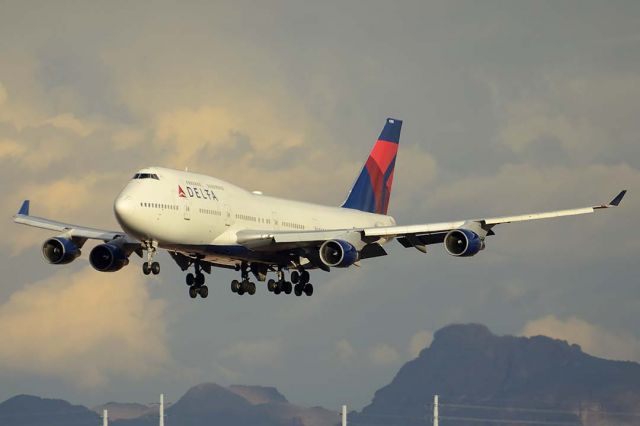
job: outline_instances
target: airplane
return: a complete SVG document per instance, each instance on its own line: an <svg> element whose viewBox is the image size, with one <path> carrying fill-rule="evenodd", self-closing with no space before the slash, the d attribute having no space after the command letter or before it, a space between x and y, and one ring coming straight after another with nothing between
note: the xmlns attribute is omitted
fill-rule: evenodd
<svg viewBox="0 0 640 426"><path fill-rule="evenodd" d="M257 191L251 192L225 181L206 175L160 167L150 167L137 171L114 201L114 214L123 231L112 231L59 222L30 215L30 200L25 200L13 220L18 223L60 233L44 242L42 249L45 260L54 265L68 264L80 256L83 245L88 239L102 241L90 251L89 262L99 272L115 272L126 266L132 253L146 259L141 268L145 275L160 273L160 264L153 259L160 248L166 250L182 271L194 270L186 274L189 296L207 298L209 292L203 273L210 274L214 267L240 270L240 279L231 281L231 291L239 295L256 293L256 284L249 279L252 273L258 282L266 283L268 292L311 296L314 290L309 271L359 266L361 261L387 255L383 246L395 239L403 246L426 253L429 245L442 244L448 254L458 257L474 256L484 249L486 237L494 235L494 227L501 224L587 214L619 205L626 193L622 191L609 203L589 207L500 217L459 220L441 223L398 225L388 211L402 124L401 120L388 118L359 175L341 206L326 206L272 197ZM267 279L269 273L275 274L275 279Z"/></svg>

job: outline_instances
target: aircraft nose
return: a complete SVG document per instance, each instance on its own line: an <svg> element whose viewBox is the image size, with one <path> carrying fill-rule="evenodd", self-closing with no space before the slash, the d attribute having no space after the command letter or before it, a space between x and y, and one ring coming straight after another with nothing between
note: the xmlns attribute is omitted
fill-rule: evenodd
<svg viewBox="0 0 640 426"><path fill-rule="evenodd" d="M133 211L134 204L131 196L127 195L124 195L117 198L114 204L114 211L117 218L120 222L127 222L127 219L130 218Z"/></svg>

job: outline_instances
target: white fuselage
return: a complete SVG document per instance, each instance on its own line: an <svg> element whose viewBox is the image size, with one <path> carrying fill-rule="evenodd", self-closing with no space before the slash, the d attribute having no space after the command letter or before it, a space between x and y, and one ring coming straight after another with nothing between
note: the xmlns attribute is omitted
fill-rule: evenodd
<svg viewBox="0 0 640 426"><path fill-rule="evenodd" d="M238 242L237 235L238 231L312 231L391 226L396 224L391 216L374 214L346 208L326 206L271 197L248 191L227 182L205 175L158 167L140 170L136 175L143 177L132 179L115 200L114 209L117 220L127 233L142 241L156 241L160 247L190 255L197 255L216 263L233 265L247 258Z"/></svg>

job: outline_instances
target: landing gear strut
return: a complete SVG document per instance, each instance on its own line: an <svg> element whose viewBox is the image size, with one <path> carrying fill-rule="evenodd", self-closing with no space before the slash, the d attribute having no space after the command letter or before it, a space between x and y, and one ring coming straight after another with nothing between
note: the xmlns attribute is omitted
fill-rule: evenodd
<svg viewBox="0 0 640 426"><path fill-rule="evenodd" d="M142 269L144 275L148 275L152 273L154 275L158 275L160 272L160 265L158 262L154 262L153 259L157 251L158 242L153 240L151 241L146 241L144 242L147 253L147 261L143 263Z"/></svg>
<svg viewBox="0 0 640 426"><path fill-rule="evenodd" d="M231 281L231 291L240 295L248 294L253 296L256 292L256 283L249 281L249 271L247 263L243 263L241 267L241 281L235 280Z"/></svg>
<svg viewBox="0 0 640 426"><path fill-rule="evenodd" d="M195 261L194 264L195 274L189 272L186 276L186 283L189 287L189 295L191 298L195 298L199 295L203 298L208 298L208 288L205 284L205 277L202 271L201 265L199 261Z"/></svg>

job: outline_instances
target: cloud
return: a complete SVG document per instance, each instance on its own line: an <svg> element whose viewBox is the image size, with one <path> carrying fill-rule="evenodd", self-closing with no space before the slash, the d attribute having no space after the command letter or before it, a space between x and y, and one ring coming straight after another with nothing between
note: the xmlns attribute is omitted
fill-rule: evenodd
<svg viewBox="0 0 640 426"><path fill-rule="evenodd" d="M121 176L110 174L90 173L81 177L67 177L44 183L28 182L8 196L3 204L4 211L15 213L24 198L32 199L31 214L71 223L77 223L86 226L113 222L112 215L111 201L104 198L103 188L116 186L116 182L120 182ZM25 249L41 243L46 238L41 231L30 232L21 226L12 224L6 233L2 243L10 245L13 255L19 254ZM105 208L95 208L101 205Z"/></svg>
<svg viewBox="0 0 640 426"><path fill-rule="evenodd" d="M354 359L356 354L355 350L352 345L349 341L344 338L336 342L335 349L335 353L339 361L343 363L347 363Z"/></svg>
<svg viewBox="0 0 640 426"><path fill-rule="evenodd" d="M13 159L18 158L24 155L26 151L26 147L13 140L7 139L2 139L0 142L0 160L9 160Z"/></svg>
<svg viewBox="0 0 640 426"><path fill-rule="evenodd" d="M96 123L81 120L73 114L69 113L64 113L44 120L42 124L52 125L54 127L70 131L81 137L87 137L98 127Z"/></svg>
<svg viewBox="0 0 640 426"><path fill-rule="evenodd" d="M393 347L387 344L378 344L370 349L369 355L370 361L375 365L379 366L383 366L396 363L400 360L400 356L397 350Z"/></svg>
<svg viewBox="0 0 640 426"><path fill-rule="evenodd" d="M168 349L164 319L165 303L159 300L152 300L136 269L130 268L114 274L99 273L88 267L76 273L61 272L43 281L29 285L13 294L0 308L0 369L13 373L60 378L77 386L90 388L106 385L114 376L145 377L161 372L173 363Z"/></svg>
<svg viewBox="0 0 640 426"><path fill-rule="evenodd" d="M1 81L0 83L0 106L7 100L8 96L7 91Z"/></svg>
<svg viewBox="0 0 640 426"><path fill-rule="evenodd" d="M431 343L433 339L433 333L425 330L421 330L412 336L409 344L408 351L410 355L411 359L416 358L424 348L428 347Z"/></svg>
<svg viewBox="0 0 640 426"><path fill-rule="evenodd" d="M596 324L592 324L576 317L570 317L563 320L552 314L535 320L529 321L519 334L527 336L543 335L563 340L580 345L585 352L599 357L612 359L640 361L640 339L630 333L613 331Z"/></svg>
<svg viewBox="0 0 640 426"><path fill-rule="evenodd" d="M233 343L219 353L222 358L230 358L249 365L258 365L271 364L277 360L282 353L282 341L279 337L272 339L243 340Z"/></svg>

